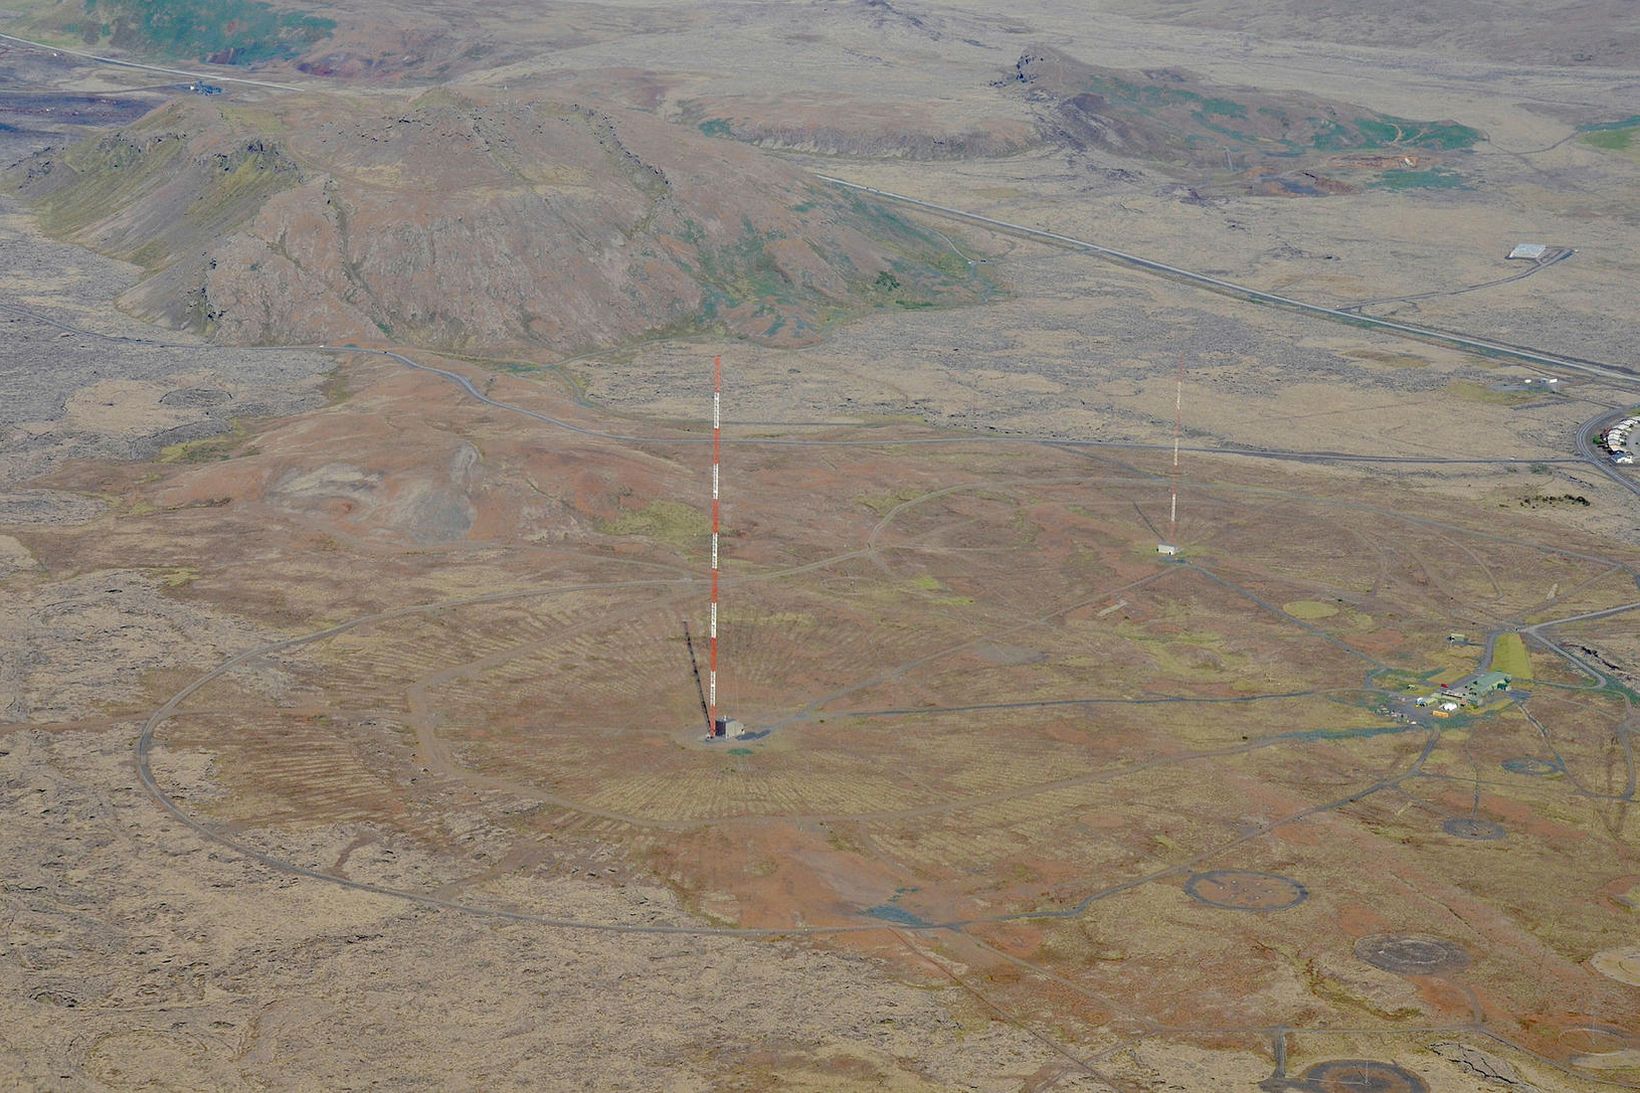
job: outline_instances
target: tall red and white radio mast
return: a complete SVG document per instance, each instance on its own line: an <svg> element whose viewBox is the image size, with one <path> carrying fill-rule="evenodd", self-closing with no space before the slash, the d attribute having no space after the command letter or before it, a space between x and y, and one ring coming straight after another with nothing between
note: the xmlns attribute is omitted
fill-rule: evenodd
<svg viewBox="0 0 1640 1093"><path fill-rule="evenodd" d="M711 735L722 736L725 731L724 723L719 719L717 701L719 564L722 364L720 355L714 361L711 503L711 548L710 571L708 717Z"/></svg>

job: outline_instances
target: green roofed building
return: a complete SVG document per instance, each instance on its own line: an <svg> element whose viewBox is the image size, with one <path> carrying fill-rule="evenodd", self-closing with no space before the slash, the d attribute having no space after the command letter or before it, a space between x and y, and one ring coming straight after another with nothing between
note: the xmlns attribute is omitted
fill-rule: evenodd
<svg viewBox="0 0 1640 1093"><path fill-rule="evenodd" d="M1508 689L1512 681L1510 676L1501 672L1491 671L1479 675L1461 685L1460 692L1471 704L1479 704L1484 702L1489 694L1496 691L1503 691Z"/></svg>

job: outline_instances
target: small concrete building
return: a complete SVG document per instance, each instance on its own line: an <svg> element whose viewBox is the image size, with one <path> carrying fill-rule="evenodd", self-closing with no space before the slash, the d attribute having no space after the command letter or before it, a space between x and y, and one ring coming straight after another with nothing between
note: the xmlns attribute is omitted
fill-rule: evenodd
<svg viewBox="0 0 1640 1093"><path fill-rule="evenodd" d="M1521 259L1535 261L1542 259L1548 251L1547 245L1539 243L1517 243L1506 257L1510 259Z"/></svg>
<svg viewBox="0 0 1640 1093"><path fill-rule="evenodd" d="M1157 554L1165 556L1175 556L1179 553L1179 549L1176 545L1165 543L1159 543L1157 546Z"/></svg>

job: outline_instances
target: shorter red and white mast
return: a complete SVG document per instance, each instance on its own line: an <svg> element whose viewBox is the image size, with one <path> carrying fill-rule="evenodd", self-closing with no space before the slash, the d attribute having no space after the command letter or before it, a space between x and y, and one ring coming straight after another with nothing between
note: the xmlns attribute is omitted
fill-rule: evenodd
<svg viewBox="0 0 1640 1093"><path fill-rule="evenodd" d="M1172 461L1170 480L1170 513L1168 542L1176 546L1178 542L1177 531L1177 510L1180 463L1180 443L1182 431L1182 397L1183 357L1179 359L1176 386L1176 398Z"/></svg>

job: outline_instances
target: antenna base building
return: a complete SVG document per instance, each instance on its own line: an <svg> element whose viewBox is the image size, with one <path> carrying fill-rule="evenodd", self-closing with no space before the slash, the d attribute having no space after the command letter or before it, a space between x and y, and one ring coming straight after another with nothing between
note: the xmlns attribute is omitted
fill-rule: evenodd
<svg viewBox="0 0 1640 1093"><path fill-rule="evenodd" d="M716 717L713 722L710 740L729 739L737 739L746 735L747 731L743 723L737 719L725 717Z"/></svg>

